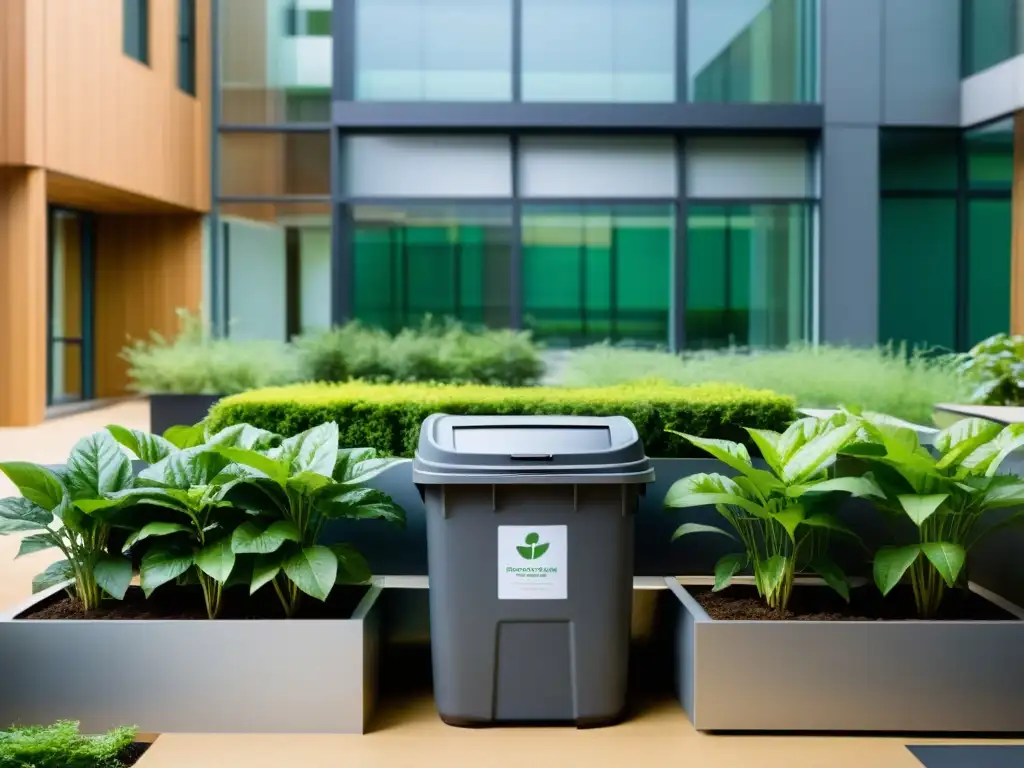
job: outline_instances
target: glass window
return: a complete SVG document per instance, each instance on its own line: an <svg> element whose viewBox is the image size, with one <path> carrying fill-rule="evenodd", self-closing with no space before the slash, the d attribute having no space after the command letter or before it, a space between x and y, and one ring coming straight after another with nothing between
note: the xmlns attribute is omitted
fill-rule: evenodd
<svg viewBox="0 0 1024 768"><path fill-rule="evenodd" d="M955 191L957 187L957 166L960 137L960 131L920 131L882 130L880 145L880 172L882 189L888 191Z"/></svg>
<svg viewBox="0 0 1024 768"><path fill-rule="evenodd" d="M555 102L671 102L676 100L676 0L522 0L522 96L524 101Z"/></svg>
<svg viewBox="0 0 1024 768"><path fill-rule="evenodd" d="M880 343L896 342L928 348L937 347L956 350L957 323L956 268L957 234L956 199L882 199L880 211L879 336Z"/></svg>
<svg viewBox="0 0 1024 768"><path fill-rule="evenodd" d="M330 134L326 132L298 132L278 133L256 132L228 132L220 134L220 195L225 196L247 196L276 197L294 195L329 195L331 191L330 182L331 155L330 150Z"/></svg>
<svg viewBox="0 0 1024 768"><path fill-rule="evenodd" d="M191 95L196 95L196 50L195 46L196 24L196 7L195 0L179 0L178 29L178 88Z"/></svg>
<svg viewBox="0 0 1024 768"><path fill-rule="evenodd" d="M819 4L816 0L688 0L688 97L693 102L746 102L797 103L818 101L818 50Z"/></svg>
<svg viewBox="0 0 1024 768"><path fill-rule="evenodd" d="M523 137L520 144L520 190L524 197L603 197L674 198L678 195L675 144L670 138Z"/></svg>
<svg viewBox="0 0 1024 768"><path fill-rule="evenodd" d="M1014 143L1013 118L966 132L966 144L969 185L971 189L1011 190L1013 181L1013 157Z"/></svg>
<svg viewBox="0 0 1024 768"><path fill-rule="evenodd" d="M799 198L816 196L812 160L805 140L785 138L734 139L730 138L699 138L687 141L685 150L688 194L693 198Z"/></svg>
<svg viewBox="0 0 1024 768"><path fill-rule="evenodd" d="M149 0L123 0L123 50L126 55L144 64L149 64Z"/></svg>
<svg viewBox="0 0 1024 768"><path fill-rule="evenodd" d="M220 206L220 244L226 275L226 314L229 319L228 333L231 338L285 340L298 333L325 328L331 326L331 303L332 277L330 204L326 203L229 203Z"/></svg>
<svg viewBox="0 0 1024 768"><path fill-rule="evenodd" d="M610 339L662 345L669 343L670 292L674 243L675 218L672 206L636 205L607 206L596 205L525 205L522 220L524 325L551 346L568 346L598 342Z"/></svg>
<svg viewBox="0 0 1024 768"><path fill-rule="evenodd" d="M809 301L813 206L806 204L770 205L701 205L691 206L687 224L685 337L687 347L694 349L717 348L733 345L745 347L777 347L808 338L810 327Z"/></svg>
<svg viewBox="0 0 1024 768"><path fill-rule="evenodd" d="M457 319L472 325L508 327L510 319L510 249L512 222L510 206L418 206L354 206L350 212L354 233L353 261L354 265L353 292L354 315L357 319L393 332L420 324L429 317Z"/></svg>
<svg viewBox="0 0 1024 768"><path fill-rule="evenodd" d="M240 125L252 124L261 125L295 122L329 122L333 71L333 38L330 33L332 0L301 0L286 8L280 0L219 0L221 123Z"/></svg>
<svg viewBox="0 0 1024 768"><path fill-rule="evenodd" d="M509 101L512 97L512 21L511 0L358 0L356 8L356 99L372 101Z"/></svg>
<svg viewBox="0 0 1024 768"><path fill-rule="evenodd" d="M49 336L50 350L48 376L48 405L82 400L91 397L91 383L85 367L85 351L89 342L87 328L91 298L90 261L87 254L86 240L90 237L86 220L80 215L63 211L51 211L50 230L53 238L49 248Z"/></svg>
<svg viewBox="0 0 1024 768"><path fill-rule="evenodd" d="M1024 22L1024 2L1020 0L963 0L962 7L962 68L965 78L1011 58L1021 52L1022 26Z"/></svg>
<svg viewBox="0 0 1024 768"><path fill-rule="evenodd" d="M968 338L965 346L969 347L994 334L1008 332L1010 328L1011 245L1012 219L1011 200L970 200L968 220L969 242L968 273Z"/></svg>
<svg viewBox="0 0 1024 768"><path fill-rule="evenodd" d="M442 197L447 196L506 197L512 194L511 152L509 138L501 136L350 136L345 143L346 189L349 195L363 197Z"/></svg>

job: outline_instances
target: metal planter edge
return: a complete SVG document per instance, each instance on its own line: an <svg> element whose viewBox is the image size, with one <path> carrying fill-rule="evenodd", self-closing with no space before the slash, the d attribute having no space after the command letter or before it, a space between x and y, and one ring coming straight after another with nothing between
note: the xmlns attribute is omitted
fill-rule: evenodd
<svg viewBox="0 0 1024 768"><path fill-rule="evenodd" d="M80 720L83 732L101 732L118 725L132 725L151 733L365 733L376 703L382 585L369 586L349 620L46 620L16 619L18 615L66 587L58 584L0 616L0 680L4 681L0 704L0 720L7 724L39 724L65 719Z"/></svg>

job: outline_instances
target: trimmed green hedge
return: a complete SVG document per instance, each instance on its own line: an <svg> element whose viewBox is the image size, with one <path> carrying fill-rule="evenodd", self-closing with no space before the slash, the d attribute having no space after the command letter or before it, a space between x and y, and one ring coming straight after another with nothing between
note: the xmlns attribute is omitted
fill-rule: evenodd
<svg viewBox="0 0 1024 768"><path fill-rule="evenodd" d="M308 384L257 390L229 397L214 406L208 420L214 430L243 422L289 436L331 420L339 423L342 445L372 447L386 454L409 457L414 454L422 421L434 412L463 415L626 415L635 425L651 457L701 456L692 446L664 430L672 429L700 436L751 443L742 426L781 430L796 417L794 401L788 397L735 385L715 384L681 387L658 382L645 382L606 388L508 388L468 385L395 384L381 385L354 382L343 384Z"/></svg>

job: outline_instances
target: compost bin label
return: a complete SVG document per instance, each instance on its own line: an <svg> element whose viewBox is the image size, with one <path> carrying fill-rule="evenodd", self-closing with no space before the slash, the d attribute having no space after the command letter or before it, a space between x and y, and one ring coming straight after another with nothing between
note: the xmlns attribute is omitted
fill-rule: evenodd
<svg viewBox="0 0 1024 768"><path fill-rule="evenodd" d="M498 600L567 600L567 526L498 526Z"/></svg>

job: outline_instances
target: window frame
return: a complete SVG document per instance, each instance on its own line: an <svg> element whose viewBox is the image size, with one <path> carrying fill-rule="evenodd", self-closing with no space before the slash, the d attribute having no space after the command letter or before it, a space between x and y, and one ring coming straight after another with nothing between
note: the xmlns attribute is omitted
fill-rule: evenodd
<svg viewBox="0 0 1024 768"><path fill-rule="evenodd" d="M150 7L149 0L123 0L122 7L122 52L128 57L147 67L151 66L150 53ZM130 33L131 25L135 27L134 34Z"/></svg>
<svg viewBox="0 0 1024 768"><path fill-rule="evenodd" d="M197 5L196 0L178 0L177 49L178 60L177 85L179 90L193 97L197 96L197 48L196 44L197 12Z"/></svg>

